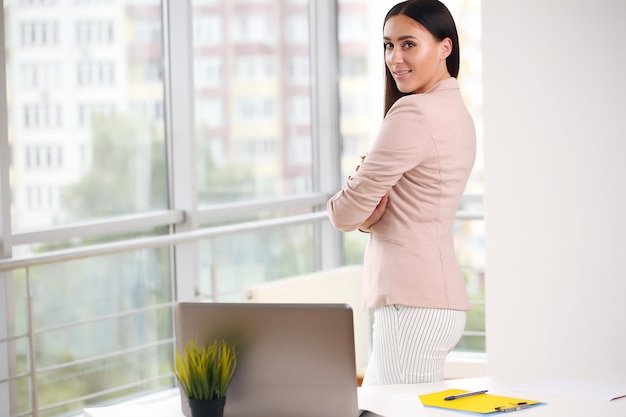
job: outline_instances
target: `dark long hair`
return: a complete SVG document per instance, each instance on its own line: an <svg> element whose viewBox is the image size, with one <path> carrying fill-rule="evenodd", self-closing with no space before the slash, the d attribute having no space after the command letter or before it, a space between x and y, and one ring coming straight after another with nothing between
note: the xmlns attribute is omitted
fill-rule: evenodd
<svg viewBox="0 0 626 417"><path fill-rule="evenodd" d="M450 38L452 42L452 49L450 54L446 60L446 64L448 71L452 77L457 77L459 71L460 59L458 35L454 20L450 12L446 6L438 0L407 0L396 5L389 10L384 20L384 25L389 18L400 15L404 15L416 21L429 31L435 38L441 41L446 38ZM385 64L385 103L384 114L386 115L391 106L401 97L410 94L399 91L391 73Z"/></svg>

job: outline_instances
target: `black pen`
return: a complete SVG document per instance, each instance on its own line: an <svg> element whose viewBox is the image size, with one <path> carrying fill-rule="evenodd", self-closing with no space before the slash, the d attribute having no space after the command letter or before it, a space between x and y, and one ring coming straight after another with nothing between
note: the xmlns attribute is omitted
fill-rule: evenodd
<svg viewBox="0 0 626 417"><path fill-rule="evenodd" d="M486 393L489 390L482 390L480 391L471 392L455 395L449 396L444 398L445 401L453 400L465 397L477 395Z"/></svg>

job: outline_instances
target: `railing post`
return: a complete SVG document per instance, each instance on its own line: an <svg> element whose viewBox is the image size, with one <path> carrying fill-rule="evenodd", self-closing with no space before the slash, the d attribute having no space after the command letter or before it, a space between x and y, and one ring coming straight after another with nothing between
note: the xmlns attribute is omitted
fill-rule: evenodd
<svg viewBox="0 0 626 417"><path fill-rule="evenodd" d="M0 383L0 415L7 416L16 414L17 402L17 383L10 378L15 374L16 367L15 356L15 341L7 341L14 334L13 319L13 297L7 296L12 293L12 271L0 272L0 307L0 381L8 379L8 383ZM1 342L3 340L7 340L6 342Z"/></svg>
<svg viewBox="0 0 626 417"><path fill-rule="evenodd" d="M27 313L28 349L28 375L30 383L30 388L29 392L30 396L30 404L33 417L38 417L39 415L38 397L37 388L37 360L36 355L34 331L32 298L30 284L30 269L26 269L26 287Z"/></svg>

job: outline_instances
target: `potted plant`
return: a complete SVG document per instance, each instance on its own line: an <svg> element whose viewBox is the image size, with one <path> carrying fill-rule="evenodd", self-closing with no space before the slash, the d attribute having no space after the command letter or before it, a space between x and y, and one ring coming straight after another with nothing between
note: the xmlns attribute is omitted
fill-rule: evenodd
<svg viewBox="0 0 626 417"><path fill-rule="evenodd" d="M223 340L217 340L200 346L197 341L192 339L183 348L182 355L177 347L175 354L173 371L188 401L191 417L222 417L226 399L226 392L233 377L237 366L237 353L234 345Z"/></svg>

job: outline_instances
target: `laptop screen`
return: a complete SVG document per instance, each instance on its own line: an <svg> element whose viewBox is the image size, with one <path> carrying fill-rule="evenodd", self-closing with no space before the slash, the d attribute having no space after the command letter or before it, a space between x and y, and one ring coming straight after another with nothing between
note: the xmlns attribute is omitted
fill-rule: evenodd
<svg viewBox="0 0 626 417"><path fill-rule="evenodd" d="M238 366L226 396L225 417L358 417L354 337L352 310L348 304L289 304L180 302L175 309L175 332L179 350L191 339L195 339L200 343L222 338L236 343L238 354ZM186 399L182 398L183 412L189 416Z"/></svg>

